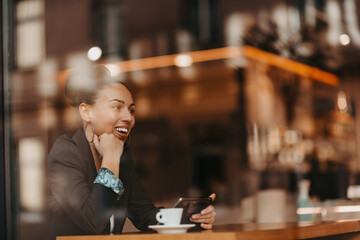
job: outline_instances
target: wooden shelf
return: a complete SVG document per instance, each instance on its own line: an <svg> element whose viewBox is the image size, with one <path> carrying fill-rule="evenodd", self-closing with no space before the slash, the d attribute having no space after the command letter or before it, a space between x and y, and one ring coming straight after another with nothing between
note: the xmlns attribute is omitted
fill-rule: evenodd
<svg viewBox="0 0 360 240"><path fill-rule="evenodd" d="M339 85L339 78L335 75L321 70L277 55L249 46L245 46L241 47L228 47L205 50L176 54L158 56L146 58L122 61L104 64L104 66L110 65L118 67L121 72L128 72L161 68L175 66L175 58L180 55L187 55L191 57L193 63L197 63L218 60L235 58L244 57L262 62L311 79L327 84L335 86ZM58 79L61 83L65 78L69 71L68 69L58 73Z"/></svg>

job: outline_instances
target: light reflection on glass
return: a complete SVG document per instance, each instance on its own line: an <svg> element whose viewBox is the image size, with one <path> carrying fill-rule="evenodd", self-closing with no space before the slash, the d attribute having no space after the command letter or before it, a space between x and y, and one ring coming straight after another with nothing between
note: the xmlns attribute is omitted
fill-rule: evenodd
<svg viewBox="0 0 360 240"><path fill-rule="evenodd" d="M17 35L16 33L17 39L17 63L19 67L26 68L33 67L40 63L44 55L44 48L43 50L44 42L44 26L43 22L39 20L40 21L30 21L19 24L17 28Z"/></svg>
<svg viewBox="0 0 360 240"><path fill-rule="evenodd" d="M27 138L23 138L19 140L19 144L20 184L20 202L22 207L28 211L33 212L40 211L44 209L45 205L45 182L44 184L45 177L43 165L45 154L44 156L45 151L43 143L38 138L32 137Z"/></svg>
<svg viewBox="0 0 360 240"><path fill-rule="evenodd" d="M178 70L180 75L186 80L194 80L195 78L196 71L194 67L195 66L189 66L191 67L188 67L184 68L186 67L180 68Z"/></svg>
<svg viewBox="0 0 360 240"><path fill-rule="evenodd" d="M308 26L315 27L316 21L316 11L317 11L315 7L315 1L313 0L307 0L305 8L305 21Z"/></svg>
<svg viewBox="0 0 360 240"><path fill-rule="evenodd" d="M115 64L106 64L105 66L109 71L111 76L113 77L117 76L121 73L121 69L119 65Z"/></svg>
<svg viewBox="0 0 360 240"><path fill-rule="evenodd" d="M225 33L227 46L237 46L241 44L241 38L244 34L249 26L254 22L253 16L249 14L243 13L232 13L227 19L225 25Z"/></svg>
<svg viewBox="0 0 360 240"><path fill-rule="evenodd" d="M56 60L48 58L40 67L39 74L39 79L40 79L38 88L40 92L41 95L45 97L55 97L57 93L58 88L57 77L58 68Z"/></svg>
<svg viewBox="0 0 360 240"><path fill-rule="evenodd" d="M324 215L328 214L329 212L336 213L351 213L360 212L360 205L353 205L351 206L337 206L324 208L320 207L312 207L298 208L297 210L297 214L301 215L304 214L317 214L321 213Z"/></svg>
<svg viewBox="0 0 360 240"><path fill-rule="evenodd" d="M176 33L176 41L178 52L188 52L192 50L191 45L191 36L189 32L184 30L178 30Z"/></svg>
<svg viewBox="0 0 360 240"><path fill-rule="evenodd" d="M97 81L95 78L94 73L92 67L92 62L82 53L75 53L71 55L70 55L67 60L67 64L70 69L73 69L71 74L72 77L77 78L77 81L70 81L69 87L75 90L87 90L95 88Z"/></svg>
<svg viewBox="0 0 360 240"><path fill-rule="evenodd" d="M79 127L80 127L80 117L76 109L72 106L68 106L64 111L63 116L63 120L66 126L71 129L75 129Z"/></svg>
<svg viewBox="0 0 360 240"><path fill-rule="evenodd" d="M19 1L16 6L16 10L17 14L16 13L17 20L24 20L29 19L40 16L44 11L44 2L40 0L29 0L27 1Z"/></svg>
<svg viewBox="0 0 360 240"><path fill-rule="evenodd" d="M193 86L191 85L186 87L185 87L182 93L182 100L183 100L185 104L192 105L196 103L198 101L200 94L199 88L197 86Z"/></svg>
<svg viewBox="0 0 360 240"><path fill-rule="evenodd" d="M304 208L298 208L297 210L297 214L301 215L306 214L318 214L322 212L322 208L320 207L308 207Z"/></svg>
<svg viewBox="0 0 360 240"><path fill-rule="evenodd" d="M348 106L347 102L346 95L345 93L341 91L341 92L338 93L337 101L337 105L340 111L340 112L345 113L347 112Z"/></svg>
<svg viewBox="0 0 360 240"><path fill-rule="evenodd" d="M136 100L135 98L136 110L136 116L141 117L145 117L149 115L151 110L151 104L149 98L145 96L137 96Z"/></svg>
<svg viewBox="0 0 360 240"><path fill-rule="evenodd" d="M340 7L338 2L333 0L330 0L326 2L326 16L332 16L326 19L328 19L329 29L327 35L327 39L329 44L333 46L339 45L338 44L338 36L343 32L341 20L341 7Z"/></svg>
<svg viewBox="0 0 360 240"><path fill-rule="evenodd" d="M140 86L142 86L146 85L147 81L147 77L145 72L141 70L136 70L138 71L134 71L130 73L131 77L134 82L135 83Z"/></svg>
<svg viewBox="0 0 360 240"><path fill-rule="evenodd" d="M344 8L345 12L344 15L347 25L347 29L351 37L353 42L356 46L360 46L360 34L358 21L357 14L357 10L358 10L356 6L355 0L345 0L344 3Z"/></svg>
<svg viewBox="0 0 360 240"><path fill-rule="evenodd" d="M292 7L289 7L284 4L278 4L274 9L272 15L274 21L279 27L279 32L287 32L287 34L295 33L299 30L300 26L299 16L297 11ZM282 37L280 36L285 36L287 35L283 34L279 36Z"/></svg>
<svg viewBox="0 0 360 240"><path fill-rule="evenodd" d="M55 128L57 124L57 118L55 109L47 106L42 106L39 111L38 114L39 127L40 126L44 128L44 129L48 129Z"/></svg>

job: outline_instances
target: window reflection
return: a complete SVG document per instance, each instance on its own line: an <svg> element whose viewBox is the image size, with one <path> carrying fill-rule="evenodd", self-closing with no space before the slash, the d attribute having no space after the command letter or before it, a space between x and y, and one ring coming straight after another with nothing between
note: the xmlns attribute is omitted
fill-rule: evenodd
<svg viewBox="0 0 360 240"><path fill-rule="evenodd" d="M151 6L139 1L74 1L27 0L16 2L16 19L14 40L16 65L11 76L11 121L14 144L10 147L17 150L11 161L18 162L19 172L14 174L18 182L19 199L13 199L19 207L19 240L33 239L37 232L45 237L46 219L46 160L48 151L59 135L72 132L79 127L79 116L64 97L64 80L70 68L82 69L87 73L94 63L106 65L112 76L126 83L134 93L137 123L131 145L133 156L146 188L156 202L169 204L180 195L205 195L209 191L218 191L219 223L242 222L255 222L261 218L252 210L270 207L265 200L260 207L255 204L260 191L281 187L280 199L284 200L284 194L294 201L284 203L291 211L286 221L296 221L296 206L297 182L305 178L312 181L308 192L320 205L326 198L346 198L346 185L359 183L359 151L357 146L360 141L359 107L360 103L358 79L360 75L358 68L360 39L358 22L359 6L356 0L298 1L264 1L252 2L228 0L165 1ZM91 73L85 82L75 82L74 88L88 88L93 84ZM203 174L203 179L195 178L205 162L209 164L209 174ZM36 231L32 227L35 222L44 231ZM97 55L92 53L93 46L99 46ZM174 180L164 183L163 178Z"/></svg>
<svg viewBox="0 0 360 240"><path fill-rule="evenodd" d="M44 43L44 24L43 20L44 4L42 0L31 0L29 1L22 1L17 4L16 14L17 18L17 59L17 63L18 67L22 68L26 68L33 67L39 64L42 60L45 54Z"/></svg>
<svg viewBox="0 0 360 240"><path fill-rule="evenodd" d="M29 137L27 138L23 138L19 140L19 153L20 185L20 203L22 208L27 212L42 212L45 208L45 171L44 167L45 157L45 148L43 142L39 139L35 137Z"/></svg>

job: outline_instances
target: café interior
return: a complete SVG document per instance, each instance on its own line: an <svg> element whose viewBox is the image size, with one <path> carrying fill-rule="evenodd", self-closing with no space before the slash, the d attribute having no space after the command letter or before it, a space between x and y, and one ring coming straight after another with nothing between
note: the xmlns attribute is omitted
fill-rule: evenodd
<svg viewBox="0 0 360 240"><path fill-rule="evenodd" d="M1 186L2 238L20 240L49 239L47 212L47 155L59 135L74 133L81 125L77 112L64 95L65 78L73 67L87 69L94 65L104 65L113 77L125 83L131 91L136 105L136 124L131 133L130 150L141 182L156 206L170 207L180 197L205 197L214 192L217 196L213 204L217 214L213 225L315 221L334 221L360 218L360 206L355 200L360 197L360 147L360 3L355 0L260 0L248 1L226 0L79 0L73 1L51 0L5 0L2 5L2 56L1 97ZM128 220L123 232L138 231Z"/></svg>

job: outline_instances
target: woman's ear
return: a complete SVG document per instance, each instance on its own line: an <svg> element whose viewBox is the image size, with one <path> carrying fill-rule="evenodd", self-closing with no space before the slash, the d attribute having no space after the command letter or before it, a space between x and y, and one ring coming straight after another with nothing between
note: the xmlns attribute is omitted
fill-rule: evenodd
<svg viewBox="0 0 360 240"><path fill-rule="evenodd" d="M78 108L79 110L80 115L83 120L87 122L90 122L91 120L90 113L90 109L88 104L82 103L81 103Z"/></svg>

